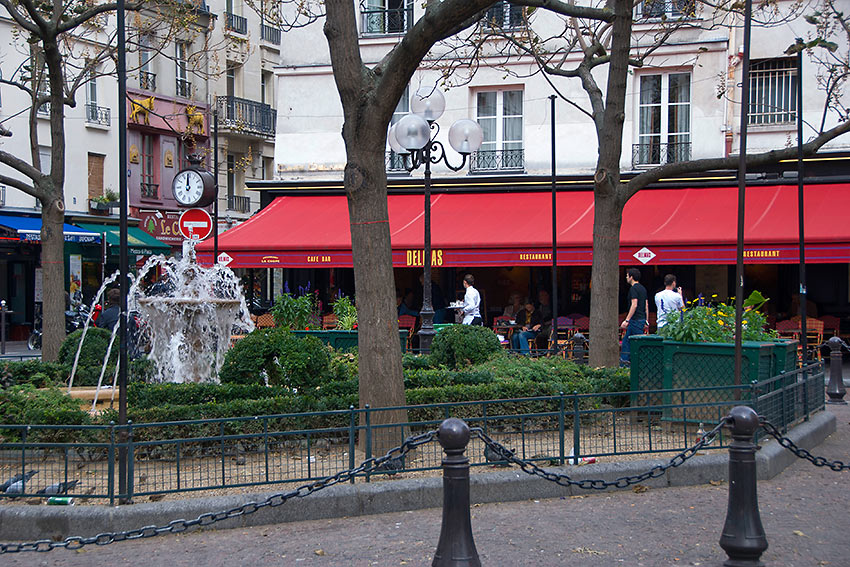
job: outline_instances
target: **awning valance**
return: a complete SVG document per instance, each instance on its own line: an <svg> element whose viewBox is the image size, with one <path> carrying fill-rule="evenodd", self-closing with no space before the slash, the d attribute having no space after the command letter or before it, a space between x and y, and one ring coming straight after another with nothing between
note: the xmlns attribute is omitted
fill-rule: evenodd
<svg viewBox="0 0 850 567"><path fill-rule="evenodd" d="M17 232L20 241L31 242L40 242L41 236L42 219L39 217L30 217L18 215L0 215L0 225ZM99 234L65 223L63 224L64 238L65 242L90 243L101 243L101 238Z"/></svg>
<svg viewBox="0 0 850 567"><path fill-rule="evenodd" d="M128 227L128 253L131 254L148 256L162 253L167 254L171 252L171 247L137 227ZM119 253L120 237L120 227L115 225L109 225L85 223L77 223L81 228L100 234L104 236L109 247L109 254L116 257Z"/></svg>
<svg viewBox="0 0 850 567"><path fill-rule="evenodd" d="M551 193L442 193L431 196L432 265L457 267L551 265ZM639 192L626 204L620 239L620 264L731 264L735 263L737 187L649 189ZM219 236L219 250L230 267L351 267L352 261L347 201L343 195L296 195L279 197L257 215ZM797 187L784 185L749 187L746 198L745 261L749 263L793 263L798 262ZM850 206L850 184L822 184L806 186L805 209L807 262L850 262L850 225L845 218ZM591 265L594 208L592 191L564 191L557 194L558 265ZM421 195L389 195L388 201L393 260L395 267L423 265L423 199ZM211 262L213 243L209 239L198 246L200 261Z"/></svg>

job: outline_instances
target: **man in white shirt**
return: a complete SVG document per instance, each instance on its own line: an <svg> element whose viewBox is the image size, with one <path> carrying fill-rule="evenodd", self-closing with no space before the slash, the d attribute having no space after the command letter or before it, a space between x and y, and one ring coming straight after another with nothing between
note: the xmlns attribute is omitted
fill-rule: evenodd
<svg viewBox="0 0 850 567"><path fill-rule="evenodd" d="M466 325L475 325L479 326L483 325L483 321L480 315L480 294L474 287L474 276L471 274L466 274L463 279L463 283L465 290L463 310L463 318L462 323Z"/></svg>
<svg viewBox="0 0 850 567"><path fill-rule="evenodd" d="M655 301L657 309L657 327L659 331L667 322L667 318L672 313L674 314L684 308L684 304L681 287L677 287L676 275L671 274L667 274L664 279L665 289L659 292L655 296Z"/></svg>

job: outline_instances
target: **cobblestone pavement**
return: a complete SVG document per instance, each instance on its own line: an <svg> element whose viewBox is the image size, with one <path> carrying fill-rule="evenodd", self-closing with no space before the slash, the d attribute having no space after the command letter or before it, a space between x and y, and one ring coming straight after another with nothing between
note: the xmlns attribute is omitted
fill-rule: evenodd
<svg viewBox="0 0 850 567"><path fill-rule="evenodd" d="M483 566L605 566L654 567L676 565L719 567L726 558L718 543L727 505L726 483L692 487L597 493L572 498L475 506L472 511L474 536ZM440 532L441 510L430 510L184 534L68 551L58 550L50 553L0 556L0 566L101 566L140 565L158 567L256 565L335 566L430 566ZM776 478L759 484L760 511L770 547L762 558L767 567L850 566L846 487L850 479L850 472L834 472L799 460ZM812 452L829 458L850 461L850 409L846 406L828 406L838 419L838 431Z"/></svg>

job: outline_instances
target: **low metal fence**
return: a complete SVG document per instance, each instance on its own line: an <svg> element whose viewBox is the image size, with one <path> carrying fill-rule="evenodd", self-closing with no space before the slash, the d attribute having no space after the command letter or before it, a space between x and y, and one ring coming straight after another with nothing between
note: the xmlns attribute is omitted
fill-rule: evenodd
<svg viewBox="0 0 850 567"><path fill-rule="evenodd" d="M582 463L589 459L678 452L689 447L725 415L736 405L748 405L784 430L824 407L824 369L820 362L801 369L748 385L596 394L562 393L556 396L431 404L390 408L374 408L159 423L96 426L0 425L0 480L38 470L12 492L0 493L0 498L40 496L39 491L56 483L77 481L70 495L110 501L177 493L309 481L339 474L401 442L407 437L433 430L447 417L460 417L512 451L512 456L544 466ZM382 467L380 474L440 469L441 455L437 444L430 444ZM470 444L467 454L473 466L497 465L500 460L478 439ZM127 449L127 492L119 493L118 460L121 450ZM706 451L726 446L726 439L721 434ZM388 422L387 415L407 414L407 422ZM367 472L357 477L368 482L376 472Z"/></svg>

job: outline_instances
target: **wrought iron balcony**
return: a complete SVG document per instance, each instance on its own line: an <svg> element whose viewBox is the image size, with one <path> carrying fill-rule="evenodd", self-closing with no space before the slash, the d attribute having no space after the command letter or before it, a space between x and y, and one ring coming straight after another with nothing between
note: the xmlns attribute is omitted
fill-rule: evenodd
<svg viewBox="0 0 850 567"><path fill-rule="evenodd" d="M281 30L278 28L272 27L265 24L261 24L261 38L262 40L275 45L281 45Z"/></svg>
<svg viewBox="0 0 850 567"><path fill-rule="evenodd" d="M470 170L474 172L489 171L512 171L524 169L524 149L508 149L506 150L483 150L475 152L470 155Z"/></svg>
<svg viewBox="0 0 850 567"><path fill-rule="evenodd" d="M192 90L192 84L187 80L176 78L176 95L183 98L191 98Z"/></svg>
<svg viewBox="0 0 850 567"><path fill-rule="evenodd" d="M405 168L405 157L392 151L388 151L385 156L386 172L408 172Z"/></svg>
<svg viewBox="0 0 850 567"><path fill-rule="evenodd" d="M228 195L227 200L227 210L234 211L242 213L246 213L250 211L250 197L246 196Z"/></svg>
<svg viewBox="0 0 850 567"><path fill-rule="evenodd" d="M159 199L159 193L158 189L159 185L155 183L141 182L140 185L141 193L141 197L147 199Z"/></svg>
<svg viewBox="0 0 850 567"><path fill-rule="evenodd" d="M686 161L691 159L691 142L663 143L657 142L651 142L644 144L633 144L632 161L632 167L636 169L643 167L647 167L672 163Z"/></svg>
<svg viewBox="0 0 850 567"><path fill-rule="evenodd" d="M151 91L156 91L156 74L144 71L139 71L139 85L141 89Z"/></svg>
<svg viewBox="0 0 850 567"><path fill-rule="evenodd" d="M276 115L275 110L267 104L231 96L219 96L217 100L217 108L221 127L245 134L266 137L274 137Z"/></svg>
<svg viewBox="0 0 850 567"><path fill-rule="evenodd" d="M229 12L225 12L225 29L243 35L247 33L247 18Z"/></svg>
<svg viewBox="0 0 850 567"><path fill-rule="evenodd" d="M95 124L106 126L110 126L111 114L109 107L101 107L91 103L87 103L85 106L86 112L86 123Z"/></svg>
<svg viewBox="0 0 850 567"><path fill-rule="evenodd" d="M412 6L406 8L384 9L369 9L365 7L360 11L363 19L362 30L363 35L399 34L404 33L412 26L413 18Z"/></svg>

